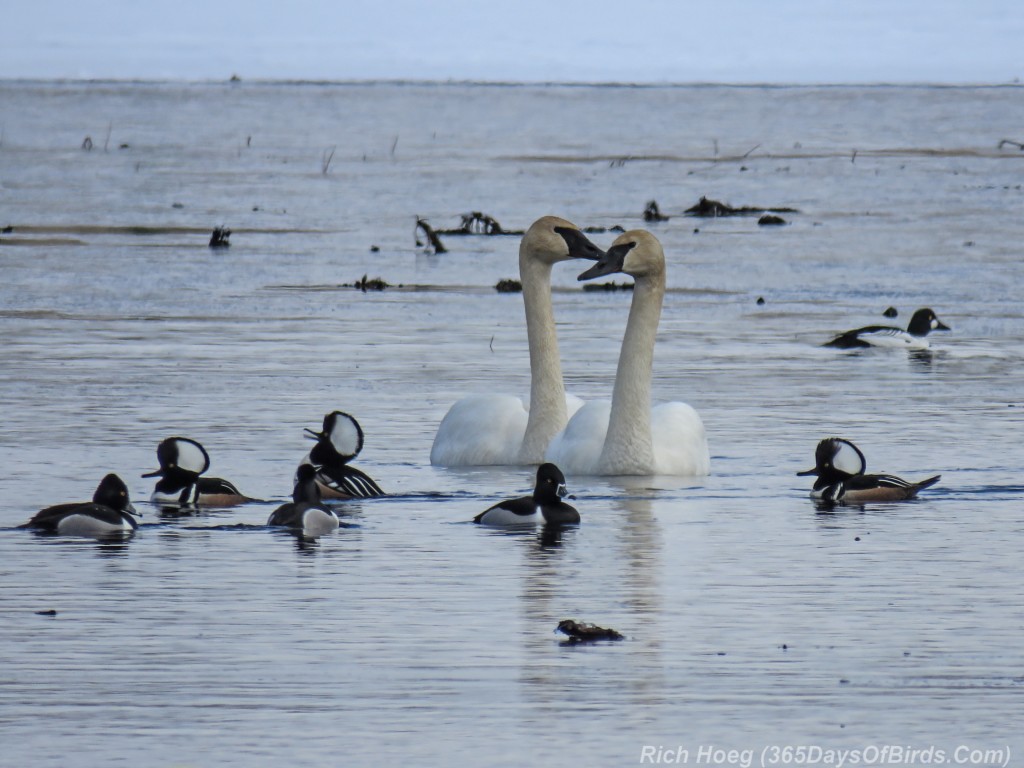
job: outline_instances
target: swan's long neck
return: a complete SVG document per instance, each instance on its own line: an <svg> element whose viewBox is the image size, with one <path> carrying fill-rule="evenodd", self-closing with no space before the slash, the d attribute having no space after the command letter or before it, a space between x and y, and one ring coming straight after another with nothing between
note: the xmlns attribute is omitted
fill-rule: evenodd
<svg viewBox="0 0 1024 768"><path fill-rule="evenodd" d="M520 460L524 463L541 463L550 439L564 427L567 421L565 394L551 296L551 265L533 258L524 247L520 249L520 277L522 283L530 357L531 373L530 407L527 426L520 452Z"/></svg>
<svg viewBox="0 0 1024 768"><path fill-rule="evenodd" d="M664 272L636 278L629 316L620 354L613 393L609 426L601 458L602 469L609 474L649 474L654 466L654 457L651 426L651 401L650 396L654 349L665 290Z"/></svg>

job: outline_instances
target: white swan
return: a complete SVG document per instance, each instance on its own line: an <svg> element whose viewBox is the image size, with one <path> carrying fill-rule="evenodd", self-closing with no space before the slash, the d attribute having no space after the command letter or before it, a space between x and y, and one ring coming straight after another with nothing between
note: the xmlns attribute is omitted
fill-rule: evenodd
<svg viewBox="0 0 1024 768"><path fill-rule="evenodd" d="M531 369L531 386L529 407L517 396L489 394L470 395L454 403L440 424L432 445L430 460L432 465L455 467L464 466L540 464L551 437L565 426L571 411L579 407L581 401L565 394L553 312L550 283L552 266L558 262L575 258L598 259L605 255L575 225L558 217L546 216L537 220L525 233L520 243L519 264L525 310Z"/></svg>
<svg viewBox="0 0 1024 768"><path fill-rule="evenodd" d="M564 430L551 441L545 458L571 475L674 475L701 476L709 473L710 461L704 424L696 410L682 402L669 402L651 408L650 395L654 346L665 292L665 262L663 248L655 236L643 230L633 230L620 235L608 250L605 258L578 277L583 280L621 271L635 278L633 298L620 354L611 402L589 402L574 415Z"/></svg>

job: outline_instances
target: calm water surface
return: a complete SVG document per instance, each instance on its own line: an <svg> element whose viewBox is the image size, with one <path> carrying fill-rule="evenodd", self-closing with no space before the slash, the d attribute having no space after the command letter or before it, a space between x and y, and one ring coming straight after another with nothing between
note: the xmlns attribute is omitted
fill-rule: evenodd
<svg viewBox="0 0 1024 768"><path fill-rule="evenodd" d="M1024 140L1022 88L593 88L396 85L193 85L1 83L0 88L0 228L0 361L0 764L15 766L639 765L644 746L729 749L817 745L824 749L923 748L981 750L977 765L1018 764L1024 755L1024 612L1022 427L1024 154L1000 139ZM465 522L488 505L532 486L530 467L451 471L429 467L430 440L448 405L467 391L529 391L521 295L497 295L494 283L517 274L517 237L446 237L446 255L416 247L416 216L444 229L475 209L516 230L551 212L586 226L650 226L666 246L670 283L655 360L654 400L685 399L701 411L710 436L710 478L568 478L584 523L557 536L486 531ZM350 526L309 545L263 527L309 445L301 433L335 408L356 414L368 436L358 463L392 495L345 506ZM571 264L555 268L556 310L568 389L585 398L609 396L630 294L581 292ZM915 502L817 512L797 471L812 465L815 442L833 433L856 440L874 471L944 479ZM212 471L266 502L169 518L147 503L157 442L176 433L199 439L212 454ZM124 476L145 518L134 538L117 544L39 536L14 528L48 504L87 498L106 471ZM822 350L831 333L880 321L891 304L904 325L915 308L930 305L951 328L924 354ZM680 215L703 195L739 206L792 206L785 228L758 227L754 218L702 220ZM596 622L627 634L623 642L566 647L552 631L563 617ZM209 231L221 223L233 229L229 250L208 249ZM365 274L393 285L381 293L345 288ZM644 225L640 212L654 198L671 220Z"/></svg>

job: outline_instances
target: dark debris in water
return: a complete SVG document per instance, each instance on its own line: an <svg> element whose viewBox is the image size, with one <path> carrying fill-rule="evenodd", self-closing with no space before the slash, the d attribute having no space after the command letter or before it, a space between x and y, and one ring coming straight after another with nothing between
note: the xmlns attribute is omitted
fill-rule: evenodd
<svg viewBox="0 0 1024 768"><path fill-rule="evenodd" d="M36 615L51 617L55 617L59 614L55 609L51 609L47 610L43 610L35 611Z"/></svg>
<svg viewBox="0 0 1024 768"><path fill-rule="evenodd" d="M439 230L438 234L459 236L460 235L521 235L525 232L521 230L505 230L493 216L477 211L461 214L461 223L457 228L445 230Z"/></svg>
<svg viewBox="0 0 1024 768"><path fill-rule="evenodd" d="M365 274L353 284L344 284L343 287L351 287L360 290L364 293L368 291L383 291L391 285L379 277L370 278Z"/></svg>
<svg viewBox="0 0 1024 768"><path fill-rule="evenodd" d="M601 640L621 640L625 637L615 629L603 628L593 624L567 619L559 622L555 630L569 636L571 643L577 643Z"/></svg>
<svg viewBox="0 0 1024 768"><path fill-rule="evenodd" d="M415 243L417 247L426 247L432 249L435 254L447 253L448 249L441 240L441 236L491 235L507 235L522 236L526 230L505 229L493 216L477 211L460 215L461 221L458 227L450 229L435 229L423 217L417 217L415 231ZM626 230L620 225L607 226L591 226L580 228L585 234L599 234L612 232L621 233Z"/></svg>
<svg viewBox="0 0 1024 768"><path fill-rule="evenodd" d="M415 242L417 247L424 247L424 243L420 239L421 234L426 239L427 243L435 254L447 253L447 249L443 244L439 235L425 219L417 217L415 232Z"/></svg>
<svg viewBox="0 0 1024 768"><path fill-rule="evenodd" d="M522 292L522 283L518 280L509 278L505 278L498 281L494 288L500 293L518 293Z"/></svg>
<svg viewBox="0 0 1024 768"><path fill-rule="evenodd" d="M685 215L708 218L760 215L770 213L799 213L797 209L785 207L734 207L728 204L702 196L697 204L685 210Z"/></svg>
<svg viewBox="0 0 1024 768"><path fill-rule="evenodd" d="M758 224L761 226L776 226L785 225L787 222L780 216L773 214L763 214L758 220Z"/></svg>
<svg viewBox="0 0 1024 768"><path fill-rule="evenodd" d="M231 234L231 230L225 226L218 226L214 228L209 241L209 247L214 248L225 248L230 246L229 238Z"/></svg>
<svg viewBox="0 0 1024 768"><path fill-rule="evenodd" d="M652 200L647 203L643 212L643 220L646 222L660 222L669 220L669 216L663 215L660 211L658 204L655 200Z"/></svg>
<svg viewBox="0 0 1024 768"><path fill-rule="evenodd" d="M631 291L635 288L633 283L617 283L612 281L604 283L587 283L583 285L583 291L601 291L605 292L614 291Z"/></svg>

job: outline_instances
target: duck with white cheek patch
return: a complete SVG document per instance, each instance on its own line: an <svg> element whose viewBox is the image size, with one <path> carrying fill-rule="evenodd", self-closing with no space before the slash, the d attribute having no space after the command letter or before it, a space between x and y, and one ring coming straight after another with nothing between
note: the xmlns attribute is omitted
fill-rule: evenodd
<svg viewBox="0 0 1024 768"><path fill-rule="evenodd" d="M822 346L849 349L876 347L898 348L910 350L922 350L930 348L930 344L926 337L931 331L950 331L950 327L941 322L931 308L921 308L914 313L906 330L895 327L875 325L863 327L840 334Z"/></svg>

